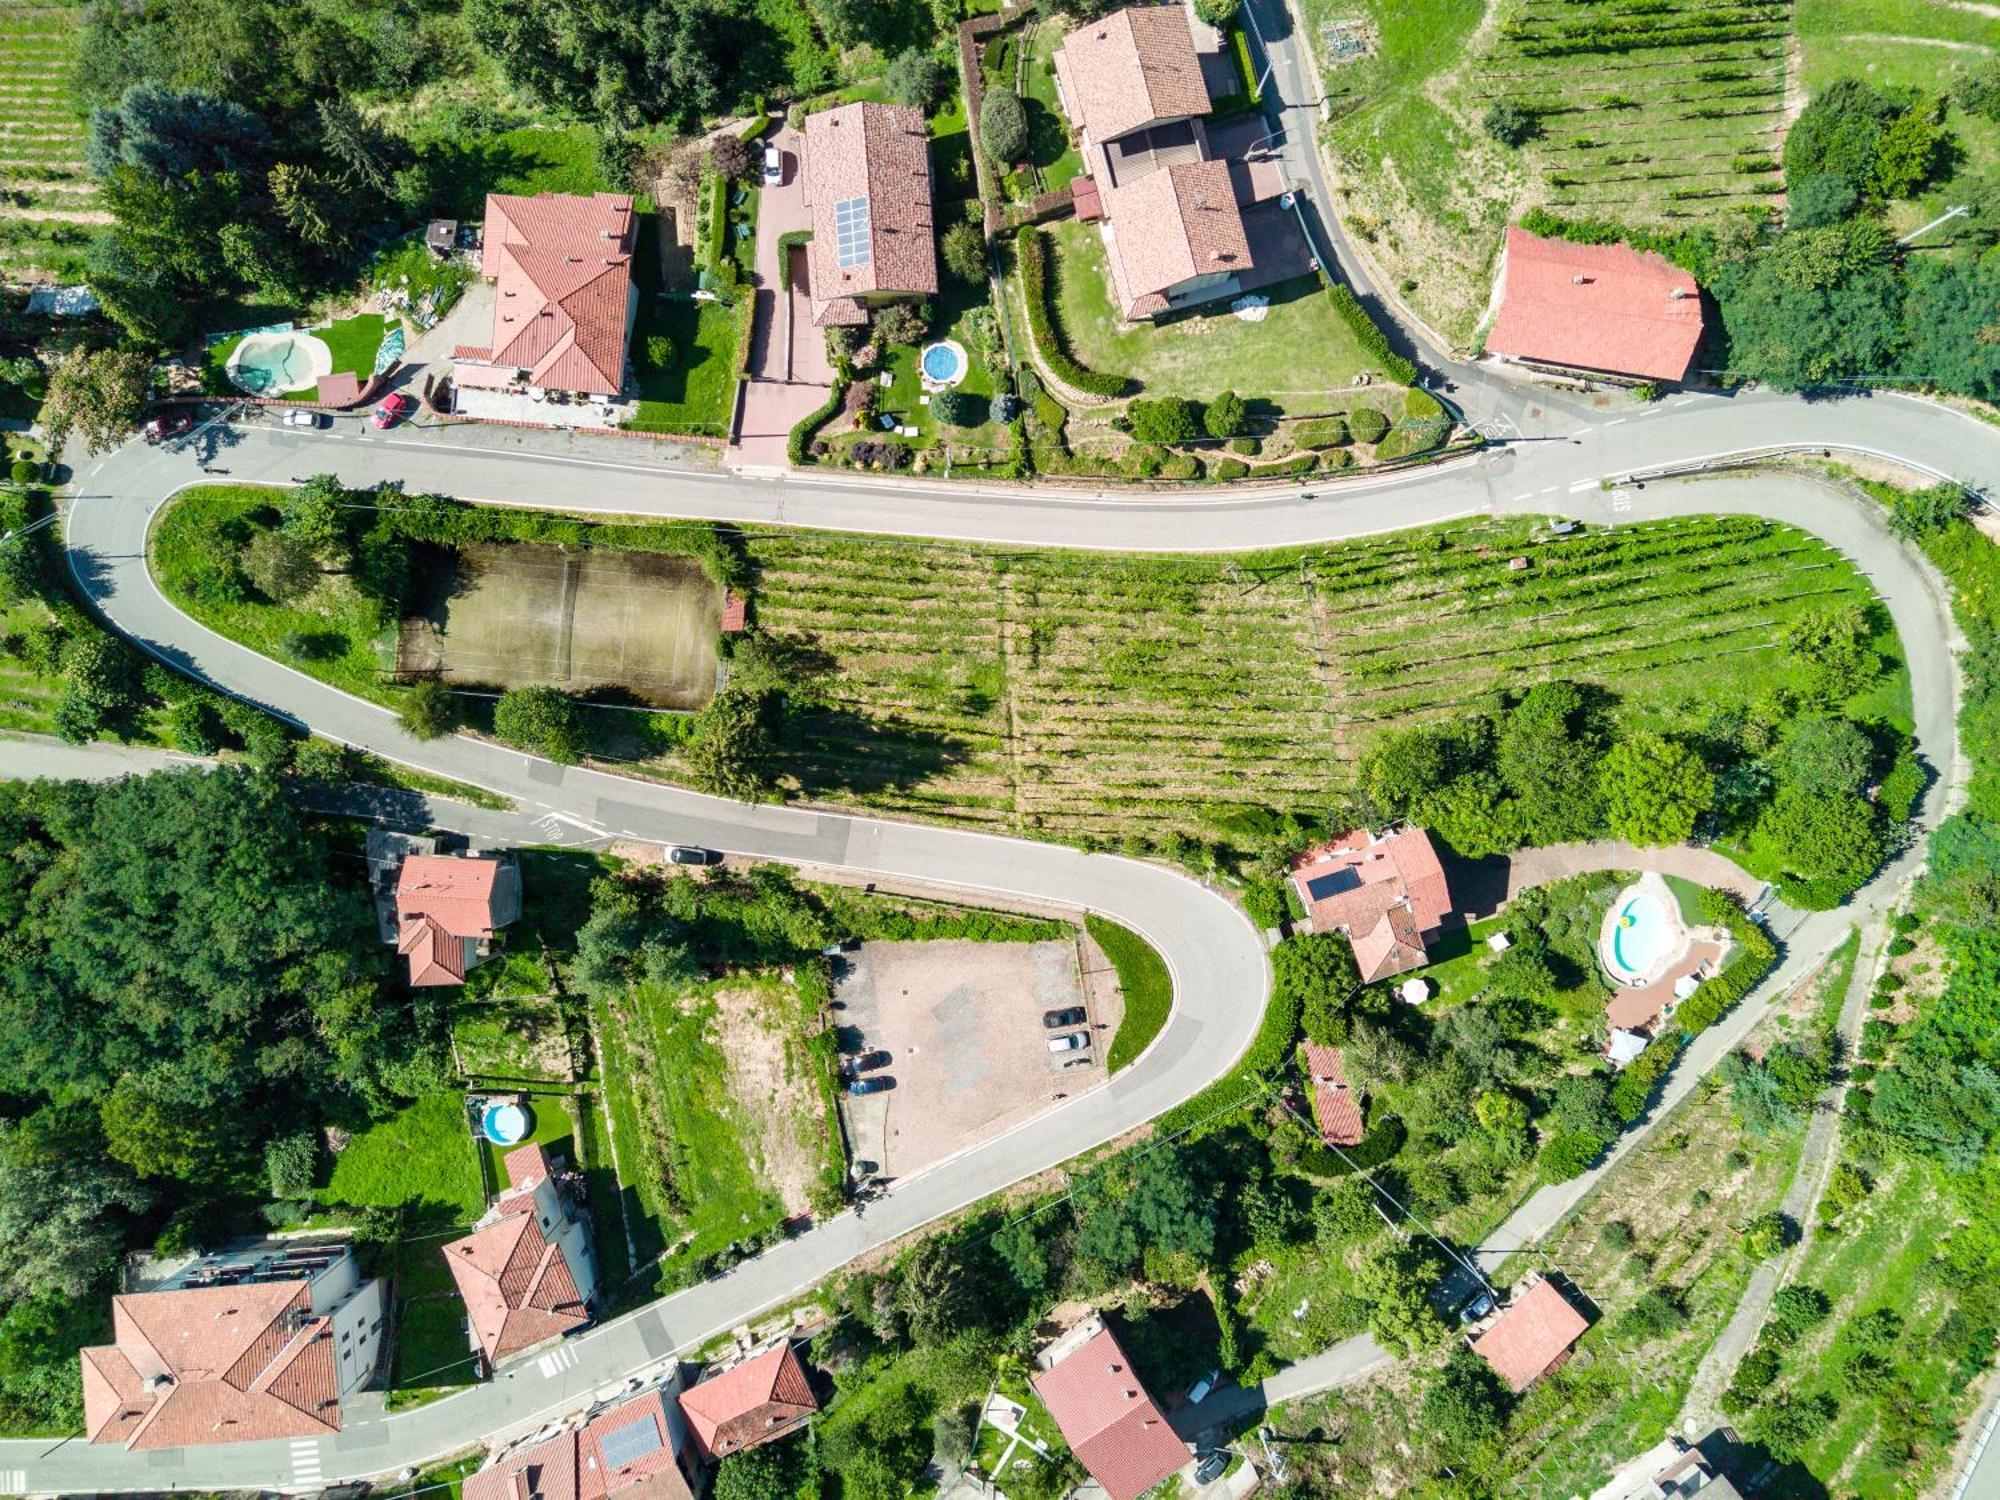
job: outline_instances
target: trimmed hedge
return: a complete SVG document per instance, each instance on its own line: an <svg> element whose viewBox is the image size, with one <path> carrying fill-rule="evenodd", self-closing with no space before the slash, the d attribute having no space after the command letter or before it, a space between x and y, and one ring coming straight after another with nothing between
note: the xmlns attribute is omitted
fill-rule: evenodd
<svg viewBox="0 0 2000 1500"><path fill-rule="evenodd" d="M1661 1081L1673 1064L1685 1039L1685 1033L1669 1028L1652 1040L1640 1054L1620 1072L1609 1093L1610 1106L1621 1124L1629 1126L1642 1117L1651 1103Z"/></svg>
<svg viewBox="0 0 2000 1500"><path fill-rule="evenodd" d="M780 289L789 291L791 287L791 250L808 244L814 237L810 228L784 232L777 239Z"/></svg>
<svg viewBox="0 0 2000 1500"><path fill-rule="evenodd" d="M1417 370L1413 362L1395 353L1383 331L1367 313L1346 283L1334 281L1329 283L1329 295L1337 312L1366 352L1381 365L1390 378L1403 385L1415 385Z"/></svg>
<svg viewBox="0 0 2000 1500"><path fill-rule="evenodd" d="M1727 893L1704 888L1700 893L1698 905L1703 922L1726 927L1735 943L1735 951L1721 973L1703 982L1694 995L1676 1009L1674 1020L1681 1031L1692 1035L1708 1028L1752 990L1776 963L1777 949L1767 934L1747 916L1739 902Z"/></svg>
<svg viewBox="0 0 2000 1500"><path fill-rule="evenodd" d="M1225 457L1213 461L1208 472L1210 478L1220 481L1228 481L1242 478L1248 475L1250 467L1239 459Z"/></svg>
<svg viewBox="0 0 2000 1500"><path fill-rule="evenodd" d="M591 521L543 512L472 504L433 494L403 497L385 489L352 493L375 496L376 517L364 547L384 535L449 547L473 543L510 542L647 551L690 557L717 583L729 587L745 581L745 561L727 534L711 523L679 520L633 524Z"/></svg>
<svg viewBox="0 0 2000 1500"><path fill-rule="evenodd" d="M1390 424L1387 416L1375 407L1356 407L1349 415L1347 422L1353 437L1356 441L1373 444L1381 441L1389 430Z"/></svg>
<svg viewBox="0 0 2000 1500"><path fill-rule="evenodd" d="M1016 261L1023 289L1031 335L1038 352L1058 379L1080 392L1111 398L1121 397L1132 391L1132 382L1124 377L1091 370L1074 360L1061 336L1053 301L1055 275L1046 236L1040 229L1027 228L1016 237Z"/></svg>
<svg viewBox="0 0 2000 1500"><path fill-rule="evenodd" d="M826 403L819 409L805 417L792 428L787 441L788 461L796 467L805 463L807 445L818 430L841 410L848 382L837 377Z"/></svg>
<svg viewBox="0 0 2000 1500"><path fill-rule="evenodd" d="M1302 449L1321 449L1342 447L1352 439L1346 422L1338 416L1300 422L1291 431L1292 440Z"/></svg>

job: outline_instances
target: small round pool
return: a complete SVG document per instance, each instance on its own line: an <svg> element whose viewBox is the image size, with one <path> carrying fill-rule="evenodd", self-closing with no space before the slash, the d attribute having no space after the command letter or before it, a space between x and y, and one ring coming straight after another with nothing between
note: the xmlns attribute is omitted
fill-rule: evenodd
<svg viewBox="0 0 2000 1500"><path fill-rule="evenodd" d="M1620 903L1611 931L1608 966L1614 977L1628 983L1638 983L1651 974L1670 950L1676 935L1663 903L1650 893L1641 892Z"/></svg>
<svg viewBox="0 0 2000 1500"><path fill-rule="evenodd" d="M513 1103L500 1103L486 1105L481 1118L481 1131L489 1141L498 1146L513 1146L525 1139L532 1128L532 1115L526 1106Z"/></svg>
<svg viewBox="0 0 2000 1500"><path fill-rule="evenodd" d="M968 371L969 364L965 349L955 340L943 340L926 346L920 353L919 364L924 383L929 387L940 389L954 387L964 379Z"/></svg>
<svg viewBox="0 0 2000 1500"><path fill-rule="evenodd" d="M290 331L247 335L229 356L225 370L232 383L249 395L272 396L312 388L319 377L331 373L332 357L326 342L310 334Z"/></svg>

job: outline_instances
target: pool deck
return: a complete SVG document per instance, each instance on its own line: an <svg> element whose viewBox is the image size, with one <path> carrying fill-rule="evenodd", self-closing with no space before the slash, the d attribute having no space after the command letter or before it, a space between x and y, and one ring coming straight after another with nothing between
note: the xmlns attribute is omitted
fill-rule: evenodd
<svg viewBox="0 0 2000 1500"><path fill-rule="evenodd" d="M1658 1022L1665 1007L1673 1002L1675 984L1684 976L1701 971L1705 965L1718 966L1729 945L1725 942L1697 935L1691 942L1687 952L1658 978L1647 985L1617 988L1608 1006L1607 1019L1611 1029L1651 1031Z"/></svg>

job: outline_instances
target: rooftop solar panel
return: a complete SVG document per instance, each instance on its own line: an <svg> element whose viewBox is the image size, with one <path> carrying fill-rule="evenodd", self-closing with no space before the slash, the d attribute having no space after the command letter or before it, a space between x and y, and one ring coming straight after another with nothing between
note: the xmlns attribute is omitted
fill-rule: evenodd
<svg viewBox="0 0 2000 1500"><path fill-rule="evenodd" d="M607 1466L615 1471L661 1450L663 1439L654 1417L650 1413L604 1433L599 1442Z"/></svg>
<svg viewBox="0 0 2000 1500"><path fill-rule="evenodd" d="M1338 893L1357 888L1361 883L1358 873L1350 867L1343 867L1327 874L1316 877L1307 882L1307 890L1312 900L1321 900Z"/></svg>
<svg viewBox="0 0 2000 1500"><path fill-rule="evenodd" d="M858 197L837 201L834 206L837 264L843 268L867 265L871 258L871 224L869 198Z"/></svg>

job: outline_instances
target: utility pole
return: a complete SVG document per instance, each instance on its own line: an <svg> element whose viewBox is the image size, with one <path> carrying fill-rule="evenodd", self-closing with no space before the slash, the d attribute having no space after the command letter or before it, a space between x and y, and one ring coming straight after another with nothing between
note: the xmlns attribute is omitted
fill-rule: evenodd
<svg viewBox="0 0 2000 1500"><path fill-rule="evenodd" d="M1907 246L1930 230L1953 219L1965 216L1971 211L1969 205L1962 204L1950 208L1936 218L1907 235L1895 241L1896 246L1901 247Z"/></svg>

